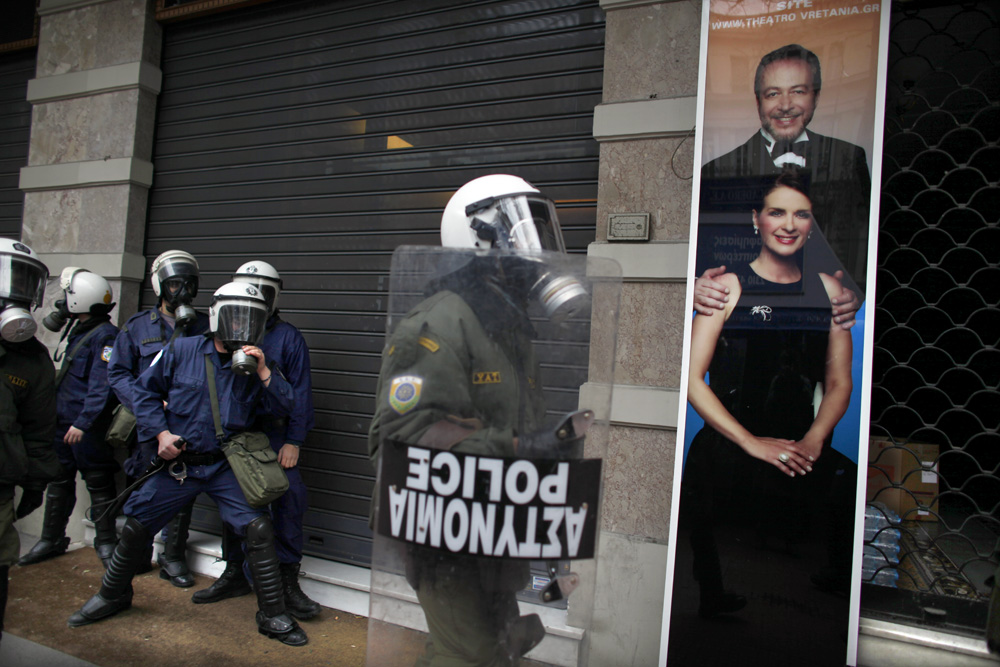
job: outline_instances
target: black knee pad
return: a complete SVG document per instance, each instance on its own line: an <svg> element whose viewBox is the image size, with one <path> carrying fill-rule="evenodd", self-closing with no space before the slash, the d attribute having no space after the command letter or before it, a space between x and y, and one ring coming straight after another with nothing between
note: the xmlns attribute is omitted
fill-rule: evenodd
<svg viewBox="0 0 1000 667"><path fill-rule="evenodd" d="M121 532L121 541L130 547L145 549L152 536L146 527L136 519L132 517L127 517Z"/></svg>
<svg viewBox="0 0 1000 667"><path fill-rule="evenodd" d="M269 515L263 514L250 522L247 527L246 532L246 542L248 547L260 546L269 542L273 542L274 536L273 524Z"/></svg>
<svg viewBox="0 0 1000 667"><path fill-rule="evenodd" d="M114 471L108 470L92 470L81 473L85 482L88 491L94 490L115 489L115 475Z"/></svg>

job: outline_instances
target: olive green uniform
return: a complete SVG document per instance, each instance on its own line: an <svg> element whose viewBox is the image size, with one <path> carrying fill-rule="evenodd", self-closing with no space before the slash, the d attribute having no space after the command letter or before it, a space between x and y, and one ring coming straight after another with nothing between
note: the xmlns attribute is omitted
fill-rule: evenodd
<svg viewBox="0 0 1000 667"><path fill-rule="evenodd" d="M523 311L469 274L465 280L452 280L447 290L436 293L412 310L394 331L384 353L376 397L376 410L369 434L369 453L376 466L381 444L385 439L472 454L506 457L515 457L513 437L539 429L544 415L544 401L531 339L532 329ZM429 627L428 652L417 664L443 666L512 664L503 645L506 626L519 616L514 592L526 586L528 575L527 562L455 556L426 547L409 547L406 578L416 590Z"/></svg>
<svg viewBox="0 0 1000 667"><path fill-rule="evenodd" d="M18 560L20 547L17 531L14 527L14 489L18 485L27 490L43 491L48 481L60 477L62 470L53 448L56 410L55 406L54 367L46 348L36 339L32 338L22 343L3 342L0 346L0 474L0 567L14 564Z"/></svg>

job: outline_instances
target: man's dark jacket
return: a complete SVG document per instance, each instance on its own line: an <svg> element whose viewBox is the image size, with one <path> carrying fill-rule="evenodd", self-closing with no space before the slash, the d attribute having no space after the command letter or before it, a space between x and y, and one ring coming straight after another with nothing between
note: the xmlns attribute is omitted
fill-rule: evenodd
<svg viewBox="0 0 1000 667"><path fill-rule="evenodd" d="M867 258L871 182L864 150L853 144L807 131L808 141L797 144L796 150L806 158L806 166L802 173L807 178L814 218L838 258L857 285L864 289ZM759 130L746 142L732 151L707 163L702 169L701 199L700 212L705 213L733 211L748 214L758 206L761 179L752 177L777 175L783 170L775 165Z"/></svg>

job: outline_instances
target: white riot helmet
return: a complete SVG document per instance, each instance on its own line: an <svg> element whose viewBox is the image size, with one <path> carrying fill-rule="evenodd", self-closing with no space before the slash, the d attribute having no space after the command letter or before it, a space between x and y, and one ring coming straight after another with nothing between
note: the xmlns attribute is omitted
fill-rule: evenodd
<svg viewBox="0 0 1000 667"><path fill-rule="evenodd" d="M2 237L0 241L0 303L2 307L0 314L0 337L9 342L22 342L31 338L37 330L37 326L29 311L32 307L37 308L42 302L48 270L31 248L17 241Z"/></svg>
<svg viewBox="0 0 1000 667"><path fill-rule="evenodd" d="M266 262L259 260L253 260L240 266L232 277L233 282L251 284L259 289L267 303L269 315L273 315L277 309L277 303L283 284L279 274L273 266Z"/></svg>
<svg viewBox="0 0 1000 667"><path fill-rule="evenodd" d="M264 333L268 315L267 303L260 291L255 286L244 283L230 282L216 290L209 311L209 325L211 331L233 355L232 368L237 374L248 375L256 372L257 364L256 358L245 354L241 349L243 345L257 345Z"/></svg>
<svg viewBox="0 0 1000 667"><path fill-rule="evenodd" d="M159 255L153 262L151 268L151 283L155 295L167 303L168 309L173 311L177 325L182 326L194 320L196 316L194 308L190 305L197 294L199 283L199 266L197 260L190 253L180 250L169 250Z"/></svg>
<svg viewBox="0 0 1000 667"><path fill-rule="evenodd" d="M55 302L55 309L44 318L43 323L50 331L59 331L72 316L85 313L98 316L107 315L115 305L111 286L105 278L80 267L65 267L60 275L60 287L64 293L63 298Z"/></svg>
<svg viewBox="0 0 1000 667"><path fill-rule="evenodd" d="M112 289L106 278L87 270L74 267L68 267L61 272L60 285L65 292L67 309L72 314L86 313L100 315L107 314L114 306Z"/></svg>
<svg viewBox="0 0 1000 667"><path fill-rule="evenodd" d="M554 204L529 183L518 176L499 174L477 178L462 186L450 199L443 213L441 225L442 246L456 248L497 249L508 252L508 257L500 260L509 281L517 286L517 291L541 303L548 317L555 322L562 321L589 302L589 296L581 283L574 277L561 275L544 262L542 251L565 253L565 247Z"/></svg>
<svg viewBox="0 0 1000 667"><path fill-rule="evenodd" d="M529 183L520 177L502 174L479 177L465 184L451 197L443 213L441 227L441 238L443 247L488 249L495 248L530 251L545 250L564 252L565 248L554 204Z"/></svg>

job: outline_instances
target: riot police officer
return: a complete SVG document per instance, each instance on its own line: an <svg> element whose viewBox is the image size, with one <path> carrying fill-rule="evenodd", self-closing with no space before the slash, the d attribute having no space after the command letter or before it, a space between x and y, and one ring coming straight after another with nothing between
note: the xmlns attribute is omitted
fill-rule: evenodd
<svg viewBox="0 0 1000 667"><path fill-rule="evenodd" d="M33 336L37 326L29 311L41 304L48 270L34 252L24 244L8 239L0 239L0 438L2 442L0 461L0 636L2 632L8 589L9 567L16 562L20 551L19 535L13 523L41 506L46 483L65 476L52 445L56 415L53 365L47 349ZM15 509L14 502L15 485L23 488L21 499Z"/></svg>
<svg viewBox="0 0 1000 667"><path fill-rule="evenodd" d="M238 433L252 429L258 405L277 415L287 415L294 404L293 389L274 364L267 365L264 353L253 344L261 338L267 317L267 304L256 288L245 284L229 283L216 290L209 312L211 336L181 338L168 345L140 377L133 390L140 439L157 441L159 458L169 464L151 472L146 483L133 494L125 505L126 523L99 592L68 620L71 628L99 621L132 606L131 580L141 563L149 537L202 491L217 503L222 520L244 537L247 548L247 562L255 583L259 609L256 618L259 633L296 647L307 643L307 636L286 613L270 517L265 510L251 508L220 446Z"/></svg>
<svg viewBox="0 0 1000 667"><path fill-rule="evenodd" d="M557 316L587 294L576 280L548 272L538 253L544 250L565 252L554 205L529 183L512 175L490 175L468 182L450 198L440 222L443 247L477 249L485 252L456 254L464 264L431 281L427 297L401 320L386 343L376 394L376 408L368 436L369 454L378 467L389 443L488 457L531 458L553 443L543 429L545 409L540 370L532 344L533 327L528 315L529 303L540 301L549 315ZM429 628L428 650L418 665L513 665L545 636L538 615L519 616L516 593L528 583L528 561L458 555L435 547L408 546L405 577L416 592Z"/></svg>
<svg viewBox="0 0 1000 667"><path fill-rule="evenodd" d="M152 361L171 340L187 336L196 336L208 330L208 317L190 306L198 291L200 273L197 261L191 254L181 250L169 250L159 255L151 264L151 284L158 301L157 307L137 313L126 322L115 342L109 365L108 373L112 387L125 409L134 415L134 387L140 374L148 368ZM167 526L163 536L164 548L156 560L160 566L160 577L179 587L190 587L195 583L186 561L186 549L193 503L181 509ZM130 477L137 478L156 451L155 442L150 441L138 444L125 466Z"/></svg>
<svg viewBox="0 0 1000 667"><path fill-rule="evenodd" d="M107 365L118 329L110 320L109 314L114 305L111 287L104 277L77 267L66 267L59 278L64 297L56 302L56 308L42 322L51 331L65 330L60 345L66 343L62 351L57 348L54 358L62 363L56 378L57 396L57 427L54 446L66 474L48 485L41 538L20 560L20 565L31 565L65 553L70 540L65 533L68 521L76 501L76 472L80 471L90 496L90 515L95 525L95 550L106 566L117 541L115 518L109 510L116 496L115 474L119 466L104 438L112 409L116 403L108 382Z"/></svg>
<svg viewBox="0 0 1000 667"><path fill-rule="evenodd" d="M286 608L291 615L301 620L313 618L321 612L321 606L304 594L298 582L303 552L303 519L308 506L307 491L299 470L299 450L314 425L309 349L299 329L279 317L277 303L282 287L281 277L273 266L261 259L242 264L232 276L234 282L250 284L259 289L267 302L269 316L260 346L266 356L282 373L292 385L295 396L295 406L288 418L262 413L257 422L268 437L289 480L288 491L269 505L275 532L275 543L280 565ZM195 593L191 600L196 603L210 603L249 593L250 589L243 574L243 556L238 539L229 527L225 527L222 543L226 569L209 588Z"/></svg>

